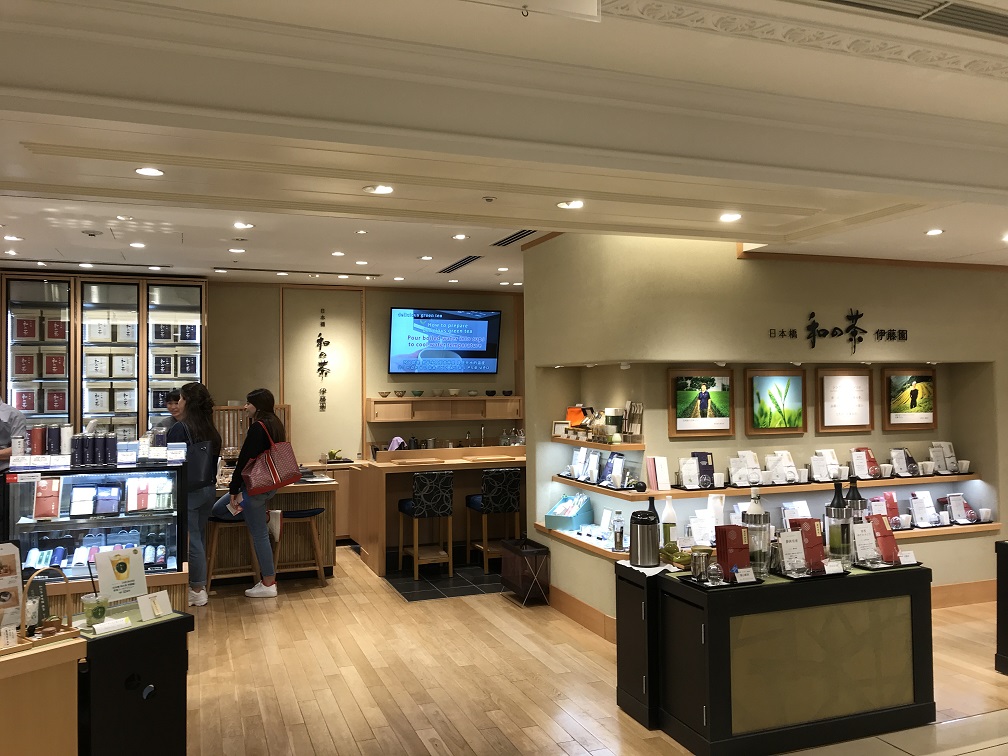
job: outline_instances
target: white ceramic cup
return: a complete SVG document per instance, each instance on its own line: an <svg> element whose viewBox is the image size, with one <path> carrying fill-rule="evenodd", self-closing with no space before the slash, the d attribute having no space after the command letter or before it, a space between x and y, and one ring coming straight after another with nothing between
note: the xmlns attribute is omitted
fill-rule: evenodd
<svg viewBox="0 0 1008 756"><path fill-rule="evenodd" d="M910 514L901 514L899 516L901 529L909 529L912 524L912 518Z"/></svg>
<svg viewBox="0 0 1008 756"><path fill-rule="evenodd" d="M841 465L839 468L839 476L841 480L847 480L849 476L849 466L845 465Z"/></svg>
<svg viewBox="0 0 1008 756"><path fill-rule="evenodd" d="M940 511L939 514L940 525L950 525L950 517L948 511Z"/></svg>
<svg viewBox="0 0 1008 756"><path fill-rule="evenodd" d="M885 479L893 476L894 466L891 464L885 463L880 464L882 475Z"/></svg>
<svg viewBox="0 0 1008 756"><path fill-rule="evenodd" d="M992 512L990 508L979 508L979 514L981 522L987 522L991 521L991 516Z"/></svg>
<svg viewBox="0 0 1008 756"><path fill-rule="evenodd" d="M773 480L773 475L771 471L764 470L760 472L761 480L761 485L768 485L772 484Z"/></svg>
<svg viewBox="0 0 1008 756"><path fill-rule="evenodd" d="M920 463L921 475L934 475L934 463L930 461L921 461Z"/></svg>
<svg viewBox="0 0 1008 756"><path fill-rule="evenodd" d="M798 471L798 483L808 483L809 471L807 468L799 468Z"/></svg>
<svg viewBox="0 0 1008 756"><path fill-rule="evenodd" d="M960 473L965 474L969 472L970 460L966 459L958 459L958 468Z"/></svg>
<svg viewBox="0 0 1008 756"><path fill-rule="evenodd" d="M725 488L725 474L715 472L713 475L714 487L717 488Z"/></svg>

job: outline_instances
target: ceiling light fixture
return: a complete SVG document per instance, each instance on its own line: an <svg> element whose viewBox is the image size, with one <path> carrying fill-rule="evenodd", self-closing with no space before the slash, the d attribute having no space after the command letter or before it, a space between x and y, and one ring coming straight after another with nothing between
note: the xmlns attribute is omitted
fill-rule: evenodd
<svg viewBox="0 0 1008 756"><path fill-rule="evenodd" d="M741 214L737 212L726 212L721 214L719 220L726 223L735 222L741 219Z"/></svg>
<svg viewBox="0 0 1008 756"><path fill-rule="evenodd" d="M365 193L383 195L390 194L394 191L393 187L386 185L381 184L375 185L364 186L362 189Z"/></svg>
<svg viewBox="0 0 1008 756"><path fill-rule="evenodd" d="M290 275L286 272L277 272L276 275L279 276L287 276Z"/></svg>
<svg viewBox="0 0 1008 756"><path fill-rule="evenodd" d="M523 282L515 282L511 285L516 286L522 286L523 284Z"/></svg>
<svg viewBox="0 0 1008 756"><path fill-rule="evenodd" d="M509 269L506 267L498 267L497 270L499 272L507 272Z"/></svg>
<svg viewBox="0 0 1008 756"><path fill-rule="evenodd" d="M246 250L243 248L229 248L229 253L240 254L245 253Z"/></svg>
<svg viewBox="0 0 1008 756"><path fill-rule="evenodd" d="M79 263L79 267L84 268L92 268L95 266L91 263L83 262L85 263Z"/></svg>
<svg viewBox="0 0 1008 756"><path fill-rule="evenodd" d="M316 274L308 274L308 277L311 278L319 278L320 276L320 274Z"/></svg>
<svg viewBox="0 0 1008 756"><path fill-rule="evenodd" d="M621 362L619 366L621 370L626 370L630 369L631 365L631 363L627 362Z"/></svg>
<svg viewBox="0 0 1008 756"><path fill-rule="evenodd" d="M116 218L121 221L132 221L134 217L130 216L122 215L117 215Z"/></svg>
<svg viewBox="0 0 1008 756"><path fill-rule="evenodd" d="M47 267L47 263L46 263L43 261L37 261L36 265L39 267Z"/></svg>
<svg viewBox="0 0 1008 756"><path fill-rule="evenodd" d="M355 233L359 235L367 234L369 232L366 230L360 229L362 230L357 230Z"/></svg>
<svg viewBox="0 0 1008 756"><path fill-rule="evenodd" d="M5 255L6 254L10 256L16 256L17 252L12 249L10 249L5 251Z"/></svg>
<svg viewBox="0 0 1008 756"><path fill-rule="evenodd" d="M361 266L369 264L367 263L369 262L360 260L355 262L356 265L361 265Z"/></svg>
<svg viewBox="0 0 1008 756"><path fill-rule="evenodd" d="M556 207L563 209L580 209L584 207L584 202L580 200L571 200L558 203Z"/></svg>
<svg viewBox="0 0 1008 756"><path fill-rule="evenodd" d="M23 241L23 238L15 235L6 235L3 237L5 241L17 242L15 241Z"/></svg>
<svg viewBox="0 0 1008 756"><path fill-rule="evenodd" d="M152 271L160 271L162 267L158 266L148 266L148 269Z"/></svg>
<svg viewBox="0 0 1008 756"><path fill-rule="evenodd" d="M394 281L401 281L405 280L404 277L398 277L398 276L393 278Z"/></svg>
<svg viewBox="0 0 1008 756"><path fill-rule="evenodd" d="M349 275L345 274L341 274L337 276L340 279L348 279L349 277Z"/></svg>
<svg viewBox="0 0 1008 756"><path fill-rule="evenodd" d="M224 269L214 269L214 272L217 273L222 274L226 274L228 270Z"/></svg>
<svg viewBox="0 0 1008 756"><path fill-rule="evenodd" d="M332 251L331 255L336 257L340 257L345 255L345 253L341 251Z"/></svg>
<svg viewBox="0 0 1008 756"><path fill-rule="evenodd" d="M449 279L448 283L459 283L459 280L457 279Z"/></svg>
<svg viewBox="0 0 1008 756"><path fill-rule="evenodd" d="M452 236L452 239L462 241L460 240L465 240L469 238L467 235L459 233Z"/></svg>
<svg viewBox="0 0 1008 756"><path fill-rule="evenodd" d="M238 221L233 224L233 227L236 229L242 230L254 228L254 224L242 222L243 221Z"/></svg>
<svg viewBox="0 0 1008 756"><path fill-rule="evenodd" d="M1004 242L1008 242L1008 234L1006 234L1002 237L1002 241Z"/></svg>
<svg viewBox="0 0 1008 756"><path fill-rule="evenodd" d="M936 229L931 229L926 232L926 235L931 236L937 236L943 233L943 229L934 228Z"/></svg>
<svg viewBox="0 0 1008 756"><path fill-rule="evenodd" d="M135 170L137 174L148 177L159 177L164 175L164 172L159 169L152 167L142 167Z"/></svg>
<svg viewBox="0 0 1008 756"><path fill-rule="evenodd" d="M418 258L421 260L425 261L429 261L433 260L433 257L429 255L425 255Z"/></svg>
<svg viewBox="0 0 1008 756"><path fill-rule="evenodd" d="M141 242L133 242L128 245L133 248L140 249L145 248L145 244Z"/></svg>
<svg viewBox="0 0 1008 756"><path fill-rule="evenodd" d="M504 286L506 286L510 285L510 282L506 282L500 282L499 285Z"/></svg>

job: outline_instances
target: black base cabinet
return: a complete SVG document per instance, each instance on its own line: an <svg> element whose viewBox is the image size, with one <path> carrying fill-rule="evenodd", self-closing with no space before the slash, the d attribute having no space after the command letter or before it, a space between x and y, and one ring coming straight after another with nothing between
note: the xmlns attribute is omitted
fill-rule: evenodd
<svg viewBox="0 0 1008 756"><path fill-rule="evenodd" d="M629 600L634 580L621 575L617 564L617 702L628 714L649 727L658 726L693 753L714 756L772 754L871 736L926 724L935 720L931 629L930 570L924 567L902 568L872 573L856 570L846 577L810 578L794 581L770 576L763 584L702 589L669 573L637 582L657 587L657 597L638 584L636 597L643 596L647 629L629 633L640 619L640 603ZM634 695L631 680L656 659L659 667L649 673L650 699ZM639 717L640 707L657 707L657 720Z"/></svg>
<svg viewBox="0 0 1008 756"><path fill-rule="evenodd" d="M87 636L87 658L78 666L78 754L83 756L140 751L146 756L178 756L186 753L186 682L188 662L186 634L194 629L194 617L189 614L176 613L158 620L141 624L136 621L136 612L131 628L96 637ZM114 607L108 615L118 616Z"/></svg>
<svg viewBox="0 0 1008 756"><path fill-rule="evenodd" d="M617 647L617 702L620 707L641 724L650 729L656 728L658 721L658 693L651 689L657 679L658 655L658 622L648 622L649 613L657 610L657 578L650 577L621 563L616 563Z"/></svg>
<svg viewBox="0 0 1008 756"><path fill-rule="evenodd" d="M995 544L997 562L996 583L996 641L995 670L1003 674L1008 674L1008 541L1000 541Z"/></svg>

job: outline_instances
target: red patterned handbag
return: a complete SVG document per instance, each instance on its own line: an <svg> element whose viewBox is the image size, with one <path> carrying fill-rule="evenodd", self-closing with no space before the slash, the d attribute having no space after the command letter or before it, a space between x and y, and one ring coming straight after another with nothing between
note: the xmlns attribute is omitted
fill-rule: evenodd
<svg viewBox="0 0 1008 756"><path fill-rule="evenodd" d="M289 442L274 443L265 424L260 422L270 441L270 448L248 462L242 472L242 478L248 495L255 495L269 492L298 481L302 477L292 446Z"/></svg>

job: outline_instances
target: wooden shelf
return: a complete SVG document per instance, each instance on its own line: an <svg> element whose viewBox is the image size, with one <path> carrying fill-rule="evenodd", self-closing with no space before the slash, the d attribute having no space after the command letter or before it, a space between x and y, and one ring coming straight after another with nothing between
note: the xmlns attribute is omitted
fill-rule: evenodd
<svg viewBox="0 0 1008 756"><path fill-rule="evenodd" d="M939 539L960 536L966 536L984 533L999 532L1002 526L1000 522L991 522L968 525L956 525L931 528L919 528L908 530L894 531L895 539L900 540Z"/></svg>
<svg viewBox="0 0 1008 756"><path fill-rule="evenodd" d="M541 522L534 522L536 531L585 551L593 555L609 559L614 562L629 559L629 551L615 552L596 545L586 539L573 536L566 532L546 528L545 524Z"/></svg>
<svg viewBox="0 0 1008 756"><path fill-rule="evenodd" d="M554 475L551 480L573 487L618 499L629 501L647 501L650 495L657 498L675 494L674 492L664 491L649 491L639 492L635 490L618 490L572 479L558 475ZM697 495L691 491L689 497L693 498Z"/></svg>
<svg viewBox="0 0 1008 756"><path fill-rule="evenodd" d="M522 420L524 408L523 397L516 396L472 397L406 397L368 398L365 404L365 422L433 422L487 420Z"/></svg>
<svg viewBox="0 0 1008 756"><path fill-rule="evenodd" d="M578 447L585 447L593 449L615 451L642 451L646 449L645 444L641 443L627 444L612 444L577 440L559 436L554 436L550 438L552 442Z"/></svg>

